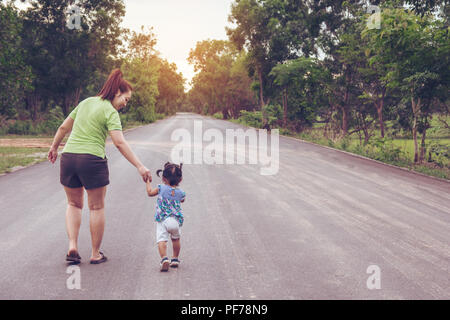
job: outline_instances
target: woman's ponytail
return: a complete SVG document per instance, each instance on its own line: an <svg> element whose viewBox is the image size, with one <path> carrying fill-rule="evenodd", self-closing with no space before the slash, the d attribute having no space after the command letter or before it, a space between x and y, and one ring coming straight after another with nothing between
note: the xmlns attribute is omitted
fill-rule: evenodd
<svg viewBox="0 0 450 320"><path fill-rule="evenodd" d="M102 99L106 99L112 101L119 90L123 93L134 90L132 87L123 77L122 71L119 69L114 69L110 74L107 80L100 91L96 96L101 96Z"/></svg>

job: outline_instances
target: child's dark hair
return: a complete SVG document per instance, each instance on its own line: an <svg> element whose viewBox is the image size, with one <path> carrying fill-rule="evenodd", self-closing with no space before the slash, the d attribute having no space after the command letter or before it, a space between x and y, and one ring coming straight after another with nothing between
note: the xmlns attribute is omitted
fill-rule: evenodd
<svg viewBox="0 0 450 320"><path fill-rule="evenodd" d="M159 170L155 171L159 178L161 170L163 173L163 178L166 178L170 185L171 186L177 186L180 182L182 179L182 163L179 165L168 162L166 162L164 166L164 170L159 169Z"/></svg>

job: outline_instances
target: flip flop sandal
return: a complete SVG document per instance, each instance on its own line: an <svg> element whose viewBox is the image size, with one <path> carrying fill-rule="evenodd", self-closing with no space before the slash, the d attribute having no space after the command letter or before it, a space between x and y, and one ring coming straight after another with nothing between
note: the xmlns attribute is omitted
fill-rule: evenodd
<svg viewBox="0 0 450 320"><path fill-rule="evenodd" d="M70 253L66 255L66 261L73 264L77 264L81 263L81 257L77 251L73 250L69 252Z"/></svg>
<svg viewBox="0 0 450 320"><path fill-rule="evenodd" d="M101 259L96 260L92 260L91 259L90 264L99 264L107 261L107 257L102 253L104 252L99 252L102 257Z"/></svg>

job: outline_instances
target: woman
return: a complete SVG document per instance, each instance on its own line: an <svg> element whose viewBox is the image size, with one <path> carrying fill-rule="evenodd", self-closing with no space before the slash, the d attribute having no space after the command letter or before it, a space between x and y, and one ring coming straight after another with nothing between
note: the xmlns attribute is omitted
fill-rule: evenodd
<svg viewBox="0 0 450 320"><path fill-rule="evenodd" d="M85 188L88 196L88 204L90 211L90 228L92 244L92 251L90 259L90 264L98 264L104 262L108 259L100 250L105 225L104 204L107 186L109 182L109 174L105 149L105 143L108 132L114 144L126 159L135 166L145 182L151 179L150 171L144 166L133 152L124 138L118 110L125 107L131 96L133 88L123 77L122 72L118 69L114 69L111 73L103 87L97 96L85 99L73 110L58 129L56 133L48 155L49 162L55 163L58 155L58 146L67 133L72 132L62 152L60 170L60 181L63 186L67 196L66 226L69 239L69 250L65 260L74 263L80 263L81 259L79 255L77 242L81 221L81 217Z"/></svg>

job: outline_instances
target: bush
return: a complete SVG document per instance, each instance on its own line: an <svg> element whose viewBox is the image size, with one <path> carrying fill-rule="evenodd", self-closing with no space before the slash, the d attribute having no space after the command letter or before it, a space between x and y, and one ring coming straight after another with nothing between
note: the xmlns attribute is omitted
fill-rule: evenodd
<svg viewBox="0 0 450 320"><path fill-rule="evenodd" d="M38 125L36 129L37 133L54 134L65 119L64 115L61 108L58 106L50 110L46 116L44 121Z"/></svg>
<svg viewBox="0 0 450 320"><path fill-rule="evenodd" d="M335 146L335 144L333 140L328 138L328 141L327 142L329 147L330 147L334 148Z"/></svg>
<svg viewBox="0 0 450 320"><path fill-rule="evenodd" d="M440 167L448 166L450 162L450 146L441 144L439 142L433 141L429 146L428 151L429 149L428 160L430 162L434 162Z"/></svg>
<svg viewBox="0 0 450 320"><path fill-rule="evenodd" d="M213 117L217 119L223 119L223 115L222 112L218 112L214 114Z"/></svg>
<svg viewBox="0 0 450 320"><path fill-rule="evenodd" d="M156 120L161 120L165 118L165 114L163 113L156 113Z"/></svg>
<svg viewBox="0 0 450 320"><path fill-rule="evenodd" d="M347 151L350 144L350 138L347 136L343 138L340 143L339 148L340 149L345 150L343 151Z"/></svg>
<svg viewBox="0 0 450 320"><path fill-rule="evenodd" d="M267 118L267 122L269 126L273 126L277 124L277 122L281 121L283 116L283 111L281 106L279 105L267 105L263 107L264 112Z"/></svg>
<svg viewBox="0 0 450 320"><path fill-rule="evenodd" d="M126 114L119 113L121 124L123 129L124 128L127 126L128 120L128 115Z"/></svg>
<svg viewBox="0 0 450 320"><path fill-rule="evenodd" d="M406 160L407 156L401 150L400 148L394 145L392 139L386 138L377 138L374 140L369 142L368 144L376 149L375 157L374 158L378 160L390 163L401 162L409 162Z"/></svg>
<svg viewBox="0 0 450 320"><path fill-rule="evenodd" d="M34 128L31 120L16 120L14 123L9 125L7 132L8 134L29 135L35 134L36 132L35 128Z"/></svg>
<svg viewBox="0 0 450 320"><path fill-rule="evenodd" d="M286 128L280 128L279 131L280 135L294 136L294 133L290 130Z"/></svg>
<svg viewBox="0 0 450 320"><path fill-rule="evenodd" d="M41 122L34 122L34 124L32 120L10 120L14 121L9 124L3 125L0 130L0 134L6 134L29 135L46 134L53 135L65 119L61 108L57 106L49 111Z"/></svg>
<svg viewBox="0 0 450 320"><path fill-rule="evenodd" d="M251 111L241 110L240 113L239 122L245 125L246 125L257 128L262 128L262 115L261 111Z"/></svg>

